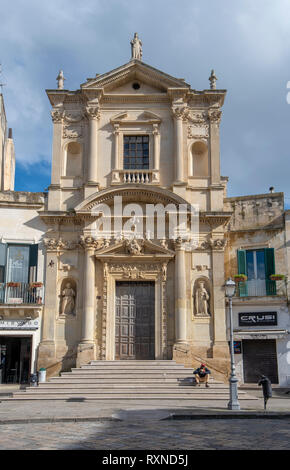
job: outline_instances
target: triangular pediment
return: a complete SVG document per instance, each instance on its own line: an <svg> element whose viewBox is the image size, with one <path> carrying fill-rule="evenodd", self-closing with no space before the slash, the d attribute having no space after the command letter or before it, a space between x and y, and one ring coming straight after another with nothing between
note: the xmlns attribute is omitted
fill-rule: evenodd
<svg viewBox="0 0 290 470"><path fill-rule="evenodd" d="M84 90L102 89L106 93L126 94L130 93L134 94L167 93L168 88L173 88L190 89L190 85L186 83L183 79L176 78L150 66L138 60L131 60L130 62L107 73L99 75L94 78L89 79L80 87ZM134 89L132 86L134 82L140 83L140 89Z"/></svg>
<svg viewBox="0 0 290 470"><path fill-rule="evenodd" d="M123 239L119 241L110 244L101 248L95 253L98 258L108 258L112 257L133 258L137 257L141 259L142 258L157 258L171 258L175 256L175 252L168 248L165 243L159 244L147 239L129 238L131 239Z"/></svg>

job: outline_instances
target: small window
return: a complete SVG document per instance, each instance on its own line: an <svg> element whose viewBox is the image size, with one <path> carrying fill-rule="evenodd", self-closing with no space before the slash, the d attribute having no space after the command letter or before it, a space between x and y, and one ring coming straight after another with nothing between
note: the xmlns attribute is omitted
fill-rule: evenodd
<svg viewBox="0 0 290 470"><path fill-rule="evenodd" d="M149 169L149 136L144 135L142 136L124 136L124 169L136 170L141 169Z"/></svg>

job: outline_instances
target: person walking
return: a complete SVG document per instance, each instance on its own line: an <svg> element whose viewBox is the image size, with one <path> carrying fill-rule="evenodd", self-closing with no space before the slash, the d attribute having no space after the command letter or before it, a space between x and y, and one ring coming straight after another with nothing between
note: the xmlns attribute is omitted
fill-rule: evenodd
<svg viewBox="0 0 290 470"><path fill-rule="evenodd" d="M267 403L268 399L272 397L272 388L270 379L264 375L261 375L261 379L259 380L258 385L261 386L261 384L263 389L264 403L264 409L266 410Z"/></svg>
<svg viewBox="0 0 290 470"><path fill-rule="evenodd" d="M196 369L193 373L195 377L196 383L199 387L200 385L200 383L205 383L205 387L209 388L209 376L211 373L211 372L206 366L204 363L202 363L199 368Z"/></svg>

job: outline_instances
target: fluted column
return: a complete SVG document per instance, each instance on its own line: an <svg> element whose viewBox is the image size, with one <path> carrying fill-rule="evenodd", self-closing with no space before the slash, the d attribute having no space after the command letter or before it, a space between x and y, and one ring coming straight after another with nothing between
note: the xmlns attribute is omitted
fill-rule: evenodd
<svg viewBox="0 0 290 470"><path fill-rule="evenodd" d="M187 343L186 312L186 282L185 259L185 249L182 240L177 239L175 246L175 288L175 329L176 343Z"/></svg>
<svg viewBox="0 0 290 470"><path fill-rule="evenodd" d="M86 112L87 110L87 114L89 121L89 147L88 170L88 183L93 184L97 184L98 178L97 170L98 156L98 121L100 117L99 106L91 107L87 107Z"/></svg>

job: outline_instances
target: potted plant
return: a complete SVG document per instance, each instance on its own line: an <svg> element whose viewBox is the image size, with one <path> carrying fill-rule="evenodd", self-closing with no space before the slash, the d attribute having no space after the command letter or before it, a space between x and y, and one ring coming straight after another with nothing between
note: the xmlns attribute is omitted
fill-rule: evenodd
<svg viewBox="0 0 290 470"><path fill-rule="evenodd" d="M234 281L237 282L243 282L247 281L247 276L244 274L238 274L234 275Z"/></svg>
<svg viewBox="0 0 290 470"><path fill-rule="evenodd" d="M273 274L271 276L270 274L270 279L271 281L275 281L284 280L285 279L285 275L281 274Z"/></svg>

